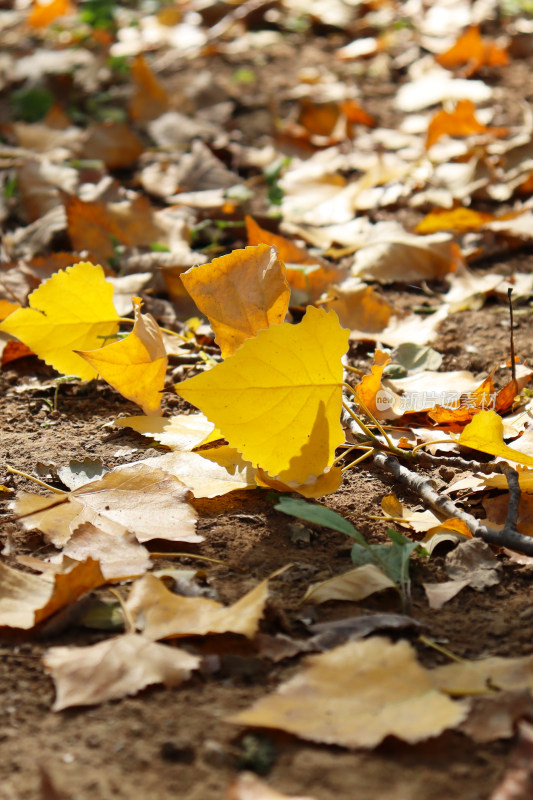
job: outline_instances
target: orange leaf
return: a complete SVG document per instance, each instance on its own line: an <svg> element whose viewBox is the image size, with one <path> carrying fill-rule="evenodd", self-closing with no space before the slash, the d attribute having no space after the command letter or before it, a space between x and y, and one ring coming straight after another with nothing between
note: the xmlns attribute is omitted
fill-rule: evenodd
<svg viewBox="0 0 533 800"><path fill-rule="evenodd" d="M245 217L249 245L267 244L276 247L280 258L285 263L286 271L286 278L292 289L302 293L308 302L313 302L332 284L343 280L346 271L340 268L331 266L327 261L317 256L313 256L303 247L280 235L274 234L260 227L251 216ZM291 265L300 265L300 267L291 267Z"/></svg>
<svg viewBox="0 0 533 800"><path fill-rule="evenodd" d="M32 350L21 342L15 341L9 341L3 349L1 357L1 365L2 367L11 362L34 354Z"/></svg>
<svg viewBox="0 0 533 800"><path fill-rule="evenodd" d="M104 202L85 202L74 196L67 195L65 203L68 233L75 251L88 250L95 261L109 261L115 254L113 239L126 246L135 246L148 245L159 238L161 231L152 221L152 209L149 200L144 196L136 196L126 207L114 208L106 206Z"/></svg>
<svg viewBox="0 0 533 800"><path fill-rule="evenodd" d="M224 358L234 353L247 339L256 335L258 331L283 322L288 308L290 290L286 280L284 263L278 258L276 249L265 244L234 251L228 255L214 259L211 263L192 268L181 276L184 285L202 313L208 317Z"/></svg>
<svg viewBox="0 0 533 800"><path fill-rule="evenodd" d="M469 27L450 49L436 57L437 62L446 69L453 70L462 66L466 67L464 74L468 77L472 75L484 66L498 67L508 64L509 60L507 51L494 43L482 38L480 34L479 25Z"/></svg>
<svg viewBox="0 0 533 800"><path fill-rule="evenodd" d="M498 137L507 135L507 129L503 128L488 127L479 122L475 116L475 107L473 102L469 100L461 100L457 102L454 112L449 112L442 110L438 111L429 123L426 141L426 149L428 150L444 135L461 138L474 134L489 133Z"/></svg>
<svg viewBox="0 0 533 800"><path fill-rule="evenodd" d="M453 231L459 233L464 233L481 229L485 224L494 220L495 218L493 214L477 211L473 209L464 207L458 207L450 210L444 209L435 209L424 217L415 228L415 232L422 235L430 234L441 231Z"/></svg>
<svg viewBox="0 0 533 800"><path fill-rule="evenodd" d="M376 404L376 395L381 386L381 379L384 368L391 360L388 354L376 348L374 356L374 364L371 368L371 375L365 375L356 389L357 395L374 415L379 417L381 413Z"/></svg>
<svg viewBox="0 0 533 800"><path fill-rule="evenodd" d="M166 91L153 73L142 53L134 59L131 66L131 75L135 88L129 104L129 113L131 118L138 122L147 122L158 117L168 109L169 103L169 98Z"/></svg>
<svg viewBox="0 0 533 800"><path fill-rule="evenodd" d="M27 20L29 25L34 28L46 27L58 17L73 13L75 10L70 0L52 0L48 3L41 3L36 0L30 13Z"/></svg>

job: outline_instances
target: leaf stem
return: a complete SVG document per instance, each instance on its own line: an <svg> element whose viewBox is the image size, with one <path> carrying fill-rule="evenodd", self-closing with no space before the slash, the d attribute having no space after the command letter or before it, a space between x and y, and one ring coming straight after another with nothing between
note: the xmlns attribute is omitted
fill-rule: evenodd
<svg viewBox="0 0 533 800"><path fill-rule="evenodd" d="M222 565L235 570L245 573L248 571L245 568L229 564L227 562L217 559L190 553L178 552L171 552L167 553L159 552L150 552L150 558L179 558L183 557L206 561Z"/></svg>
<svg viewBox="0 0 533 800"><path fill-rule="evenodd" d="M424 442L417 445L410 450L411 454L413 454L418 450L425 447L432 445L439 444L453 444L455 441L448 439L446 440L433 440L428 442Z"/></svg>
<svg viewBox="0 0 533 800"><path fill-rule="evenodd" d="M52 486L43 481L17 469L8 465L7 465L6 469L8 473L14 474L27 479L45 488L54 493L63 495L67 495L69 493L65 491Z"/></svg>

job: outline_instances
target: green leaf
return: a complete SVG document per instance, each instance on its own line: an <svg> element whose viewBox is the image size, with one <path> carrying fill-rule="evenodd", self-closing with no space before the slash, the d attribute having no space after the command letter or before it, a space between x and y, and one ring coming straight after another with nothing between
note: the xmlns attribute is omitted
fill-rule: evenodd
<svg viewBox="0 0 533 800"><path fill-rule="evenodd" d="M359 532L355 529L353 525L336 512L323 506L309 503L304 500L281 495L279 502L275 507L275 509L304 520L345 534L355 539L364 547L368 547L366 542Z"/></svg>

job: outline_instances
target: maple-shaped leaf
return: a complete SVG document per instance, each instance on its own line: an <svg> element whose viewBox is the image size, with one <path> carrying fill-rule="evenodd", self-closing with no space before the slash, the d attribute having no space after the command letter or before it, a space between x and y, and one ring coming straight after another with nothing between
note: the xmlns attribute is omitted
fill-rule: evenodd
<svg viewBox="0 0 533 800"><path fill-rule="evenodd" d="M125 397L141 406L146 415L160 413L163 388L168 361L160 329L152 315L141 313L141 301L134 297L134 307L135 323L132 331L127 337L97 350L89 351L75 351L83 358L112 386Z"/></svg>
<svg viewBox="0 0 533 800"><path fill-rule="evenodd" d="M527 466L533 467L533 457L507 446L503 440L503 420L494 410L480 411L464 429L458 439L459 444L464 446Z"/></svg>
<svg viewBox="0 0 533 800"><path fill-rule="evenodd" d="M247 338L254 337L258 331L283 322L289 305L290 289L285 276L285 266L278 256L276 248L263 244L234 251L228 255L214 259L211 263L191 268L180 277L187 290L202 313L208 317L224 359L234 353Z"/></svg>
<svg viewBox="0 0 533 800"><path fill-rule="evenodd" d="M175 386L178 394L202 410L215 424L229 444L243 454L244 458L274 477L279 475L284 482L292 480L303 483L312 475L319 476L333 461L336 448L343 440L340 416L342 401L342 369L341 358L347 348L349 331L341 328L336 313L310 307L298 325L284 323L259 332L255 338L246 340L238 352L211 370Z"/></svg>
<svg viewBox="0 0 533 800"><path fill-rule="evenodd" d="M66 375L74 375L87 381L96 377L97 371L74 351L79 349L90 350L100 347L107 337L117 333L119 317L113 305L113 286L106 281L102 267L88 262L81 262L54 274L28 296L29 308L19 308L0 324L0 332L10 334L24 343L39 357L59 372Z"/></svg>

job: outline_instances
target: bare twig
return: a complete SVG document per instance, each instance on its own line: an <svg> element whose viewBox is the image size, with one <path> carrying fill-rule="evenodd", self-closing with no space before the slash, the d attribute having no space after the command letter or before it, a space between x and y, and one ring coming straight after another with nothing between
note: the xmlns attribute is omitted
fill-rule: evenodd
<svg viewBox="0 0 533 800"><path fill-rule="evenodd" d="M510 507L505 526L501 530L485 525L470 514L457 507L448 497L437 492L428 478L421 476L405 467L393 456L383 453L376 453L373 457L373 461L377 466L391 474L400 483L415 493L443 519L454 517L464 521L472 535L481 539L487 543L513 550L533 557L533 538L522 534L517 531L515 523L517 512L518 497L514 483L516 472L509 467L504 472L508 480L511 496Z"/></svg>

